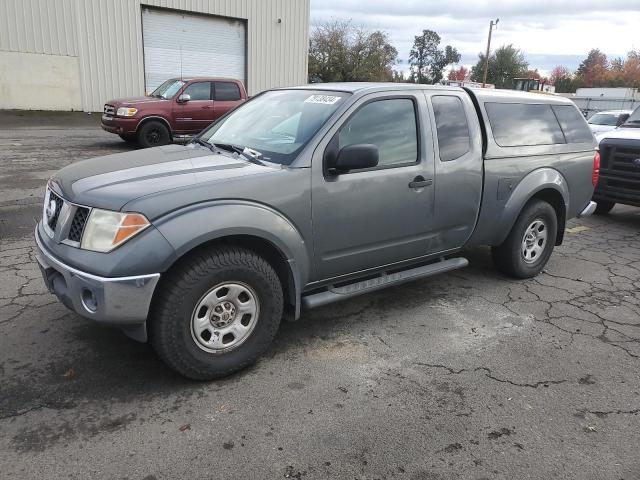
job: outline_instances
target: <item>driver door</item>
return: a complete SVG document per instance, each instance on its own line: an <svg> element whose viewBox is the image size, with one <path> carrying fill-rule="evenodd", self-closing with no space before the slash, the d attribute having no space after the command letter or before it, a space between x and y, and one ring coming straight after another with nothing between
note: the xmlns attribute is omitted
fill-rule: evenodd
<svg viewBox="0 0 640 480"><path fill-rule="evenodd" d="M312 212L316 274L319 281L431 254L439 249L438 239L433 227L434 191L433 187L434 163L430 122L424 95L420 91L400 95L383 93L366 96L350 108L347 118L333 128L316 149L313 159ZM337 141L340 148L354 144L375 144L379 150L379 162L377 167L334 175L327 173L323 167L324 153L329 144Z"/></svg>
<svg viewBox="0 0 640 480"><path fill-rule="evenodd" d="M181 133L198 133L214 121L214 103L212 93L212 82L196 82L190 84L182 91L182 95L190 95L190 101L180 102L178 96L174 105L174 116L176 124L176 129Z"/></svg>

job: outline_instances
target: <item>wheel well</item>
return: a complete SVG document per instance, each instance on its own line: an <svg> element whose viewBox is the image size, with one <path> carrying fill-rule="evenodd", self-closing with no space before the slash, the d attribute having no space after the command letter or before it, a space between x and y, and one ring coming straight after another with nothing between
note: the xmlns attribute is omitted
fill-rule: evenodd
<svg viewBox="0 0 640 480"><path fill-rule="evenodd" d="M156 116L151 116L147 117L144 117L138 124L136 128L136 135L142 126L150 121L159 121L164 124L167 128L170 136L172 136L172 132L171 127L168 121L162 117Z"/></svg>
<svg viewBox="0 0 640 480"><path fill-rule="evenodd" d="M558 226L555 246L556 245L561 245L564 237L566 218L566 209L563 196L555 189L548 188L543 190L542 190L533 195L532 199L540 199L550 204L556 212Z"/></svg>
<svg viewBox="0 0 640 480"><path fill-rule="evenodd" d="M295 318L296 294L295 284L293 274L289 266L285 255L274 245L270 242L262 238L250 235L234 235L218 238L201 244L186 252L182 256L175 260L168 270L168 272L187 258L204 249L214 248L217 246L228 246L241 247L250 250L265 259L274 269L279 277L283 292L283 297L285 300L285 318Z"/></svg>

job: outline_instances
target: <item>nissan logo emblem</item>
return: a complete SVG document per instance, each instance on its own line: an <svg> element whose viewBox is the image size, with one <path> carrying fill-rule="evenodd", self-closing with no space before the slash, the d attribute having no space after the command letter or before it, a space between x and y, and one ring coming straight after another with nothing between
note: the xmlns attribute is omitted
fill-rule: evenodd
<svg viewBox="0 0 640 480"><path fill-rule="evenodd" d="M47 206L45 211L45 215L46 215L48 222L54 216L56 208L56 204L55 200L51 200Z"/></svg>
<svg viewBox="0 0 640 480"><path fill-rule="evenodd" d="M633 160L633 165L636 165L634 166L640 167L640 158L637 158Z"/></svg>

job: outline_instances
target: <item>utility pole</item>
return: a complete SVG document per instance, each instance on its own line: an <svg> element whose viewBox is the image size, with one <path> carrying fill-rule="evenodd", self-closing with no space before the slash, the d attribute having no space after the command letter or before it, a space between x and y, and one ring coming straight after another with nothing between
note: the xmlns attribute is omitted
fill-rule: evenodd
<svg viewBox="0 0 640 480"><path fill-rule="evenodd" d="M494 28L496 28L499 21L499 17L495 21L491 20L490 23L490 27L488 37L487 47L485 59L484 72L482 86L484 88L487 80L488 68L489 57L491 40L492 32Z"/></svg>

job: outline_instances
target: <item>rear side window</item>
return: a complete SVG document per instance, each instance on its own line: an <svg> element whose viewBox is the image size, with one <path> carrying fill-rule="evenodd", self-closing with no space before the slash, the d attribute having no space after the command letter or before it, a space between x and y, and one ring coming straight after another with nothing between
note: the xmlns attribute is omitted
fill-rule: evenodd
<svg viewBox="0 0 640 480"><path fill-rule="evenodd" d="M448 161L456 159L468 152L470 148L470 138L467 120L462 102L459 97L453 96L434 96L432 99L436 123L440 159L443 161Z"/></svg>
<svg viewBox="0 0 640 480"><path fill-rule="evenodd" d="M190 101L199 100L211 100L211 82L197 82L199 83L194 83L187 86L183 93L191 96Z"/></svg>
<svg viewBox="0 0 640 480"><path fill-rule="evenodd" d="M355 144L375 144L379 150L379 166L395 166L417 162L418 148L416 113L413 100L404 98L397 98L374 101L366 104L355 113L342 127L339 132L339 148Z"/></svg>
<svg viewBox="0 0 640 480"><path fill-rule="evenodd" d="M593 135L591 131L580 112L574 106L568 105L563 106L555 105L552 108L559 122L566 139L566 143L584 143L593 141Z"/></svg>
<svg viewBox="0 0 640 480"><path fill-rule="evenodd" d="M557 119L549 104L488 103L484 103L496 144L503 147L565 144L565 139Z"/></svg>
<svg viewBox="0 0 640 480"><path fill-rule="evenodd" d="M215 82L215 100L222 101L233 101L240 100L240 90L237 84L230 82Z"/></svg>

